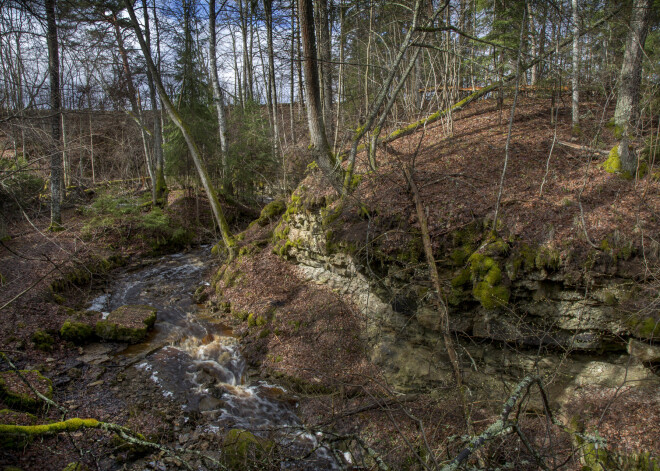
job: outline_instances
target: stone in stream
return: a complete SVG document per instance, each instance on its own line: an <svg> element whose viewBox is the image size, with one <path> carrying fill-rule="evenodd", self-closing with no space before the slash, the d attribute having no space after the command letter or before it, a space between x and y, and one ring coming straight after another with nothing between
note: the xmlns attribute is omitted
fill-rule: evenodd
<svg viewBox="0 0 660 471"><path fill-rule="evenodd" d="M16 371L11 370L0 373L0 393L4 402L11 407L15 407L23 409L37 409L42 402L26 384ZM20 370L19 373L34 389L47 398L52 398L53 392L52 384L51 380L42 376L40 372L36 370Z"/></svg>
<svg viewBox="0 0 660 471"><path fill-rule="evenodd" d="M96 311L72 311L69 316L63 324L60 330L60 336L64 339L72 342L78 345L84 344L94 340L95 334L95 325L101 318L101 313Z"/></svg>
<svg viewBox="0 0 660 471"><path fill-rule="evenodd" d="M147 332L155 324L157 310L151 306L143 305L124 305L110 313L106 319L98 321L96 325L96 335L101 338L106 340L131 343L131 344L138 343L145 339Z"/></svg>

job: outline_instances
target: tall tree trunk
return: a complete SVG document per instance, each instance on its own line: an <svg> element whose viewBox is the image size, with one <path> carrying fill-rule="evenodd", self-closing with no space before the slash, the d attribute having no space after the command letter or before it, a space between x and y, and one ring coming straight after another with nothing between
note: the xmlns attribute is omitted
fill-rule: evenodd
<svg viewBox="0 0 660 471"><path fill-rule="evenodd" d="M47 21L47 42L49 61L50 91L51 124L51 135L53 146L50 165L51 175L51 229L56 230L61 226L61 205L62 154L60 146L61 132L61 120L60 116L61 110L60 83L59 58L59 50L56 17L56 0L45 0L45 6Z"/></svg>
<svg viewBox="0 0 660 471"><path fill-rule="evenodd" d="M318 0L318 5L319 19L318 17L320 45L319 46L319 57L321 64L322 89L323 111L324 121L326 128L326 136L332 135L332 115L333 101L332 78L331 49L330 20L328 6L328 0Z"/></svg>
<svg viewBox="0 0 660 471"><path fill-rule="evenodd" d="M298 0L298 9L304 58L305 85L307 100L307 111L310 136L313 149L317 163L336 189L340 192L341 186L335 166L335 159L330 150L326 134L321 101L314 26L313 5L312 0Z"/></svg>
<svg viewBox="0 0 660 471"><path fill-rule="evenodd" d="M190 154L198 173L201 182L209 201L216 222L220 229L222 238L230 260L234 258L236 242L231 232L218 199L216 191L212 185L198 147L192 136L188 127L179 114L169 98L163 85L144 38L133 8L132 0L124 0L134 29L148 68L150 69L157 89L164 106L171 120L180 130L187 144Z"/></svg>
<svg viewBox="0 0 660 471"><path fill-rule="evenodd" d="M271 121L273 140L273 158L279 159L279 132L277 110L277 96L275 78L274 58L273 33L272 0L263 0L263 4L265 12L267 36L268 58L268 84L267 91L270 105Z"/></svg>
<svg viewBox="0 0 660 471"><path fill-rule="evenodd" d="M215 104L217 114L220 145L222 176L224 182L229 176L227 156L227 141L226 137L227 127L224 106L223 94L219 84L219 80L217 70L216 45L216 21L215 0L209 0L209 46L210 72L213 91L213 97Z"/></svg>
<svg viewBox="0 0 660 471"><path fill-rule="evenodd" d="M157 205L160 204L164 205L167 197L168 192L164 174L164 161L161 117L156 89L152 72L147 67L147 78L149 89L150 100L152 108L153 118L153 154L155 179L152 183L152 189L153 203ZM151 50L151 40L149 18L147 0L142 0L145 28L145 41L148 49Z"/></svg>
<svg viewBox="0 0 660 471"><path fill-rule="evenodd" d="M578 88L579 82L579 25L578 4L578 0L572 0L572 31L573 35L572 52L572 71L571 75L572 83L572 131L574 135L579 133L579 92Z"/></svg>
<svg viewBox="0 0 660 471"><path fill-rule="evenodd" d="M651 6L651 0L634 0L625 52L619 78L619 90L615 112L615 130L621 141L618 147L618 152L622 171L634 176L637 169L637 157L635 153L630 147L629 142L634 126L639 114L638 104L639 100L642 68L643 48L646 39Z"/></svg>
<svg viewBox="0 0 660 471"><path fill-rule="evenodd" d="M119 27L119 23L116 12L113 12L111 19L118 48L121 57L123 70L126 80L127 92L131 107L140 130L142 139L144 144L145 156L145 160L149 174L153 173L148 150L146 144L148 140L146 129L142 114L141 104L139 103L137 91L134 84L127 51L124 42L123 35ZM136 168L139 172L139 164L136 160Z"/></svg>

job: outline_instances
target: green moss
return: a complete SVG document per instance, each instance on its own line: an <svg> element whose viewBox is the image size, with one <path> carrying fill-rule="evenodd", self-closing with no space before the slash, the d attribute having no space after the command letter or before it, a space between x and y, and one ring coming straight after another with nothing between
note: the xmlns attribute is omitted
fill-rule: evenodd
<svg viewBox="0 0 660 471"><path fill-rule="evenodd" d="M89 469L88 467L83 464L79 462L71 462L61 471L88 471Z"/></svg>
<svg viewBox="0 0 660 471"><path fill-rule="evenodd" d="M224 460L224 464L230 469L246 469L258 467L260 462L264 461L274 448L274 442L256 436L250 432L240 429L232 429L225 435L222 446L222 455Z"/></svg>
<svg viewBox="0 0 660 471"><path fill-rule="evenodd" d="M72 320L65 321L60 330L60 336L65 340L70 341L76 344L83 344L92 340L95 335L95 327L86 323Z"/></svg>
<svg viewBox="0 0 660 471"><path fill-rule="evenodd" d="M247 320L252 314L246 311L231 311L232 316L236 319L242 322Z"/></svg>
<svg viewBox="0 0 660 471"><path fill-rule="evenodd" d="M482 306L486 309L493 309L500 306L506 305L509 302L510 292L507 287L501 285L493 286L486 282L485 281L476 283L473 289L473 296L481 302Z"/></svg>
<svg viewBox="0 0 660 471"><path fill-rule="evenodd" d="M249 314L247 318L248 326L253 327L258 326L260 327L265 325L267 321L266 318L261 315L256 315L253 313L249 313Z"/></svg>
<svg viewBox="0 0 660 471"><path fill-rule="evenodd" d="M554 270L558 270L561 264L561 260L559 251L549 247L543 247L537 251L535 261L535 265L537 269Z"/></svg>
<svg viewBox="0 0 660 471"><path fill-rule="evenodd" d="M462 269L456 277L451 280L452 287L457 288L465 285L471 281L471 273L470 269Z"/></svg>
<svg viewBox="0 0 660 471"><path fill-rule="evenodd" d="M619 154L618 145L615 145L611 150L609 154L608 158L603 164L603 169L609 173L621 173L621 162Z"/></svg>
<svg viewBox="0 0 660 471"><path fill-rule="evenodd" d="M287 209L286 203L282 200L275 200L268 204L263 208L257 221L260 226L265 226L277 217L284 213Z"/></svg>
<svg viewBox="0 0 660 471"><path fill-rule="evenodd" d="M47 332L43 330L38 330L32 334L31 339L36 349L47 352L52 351L54 342L54 338Z"/></svg>
<svg viewBox="0 0 660 471"><path fill-rule="evenodd" d="M450 258L455 266L464 266L466 262L472 253L473 251L471 246L467 245L454 249L450 254Z"/></svg>
<svg viewBox="0 0 660 471"><path fill-rule="evenodd" d="M259 338L265 338L269 336L271 331L267 328L261 330L259 334Z"/></svg>
<svg viewBox="0 0 660 471"><path fill-rule="evenodd" d="M156 320L157 311L154 307L143 305L127 305L121 307L110 313L105 320L101 320L96 323L95 331L96 335L103 339L118 342L127 342L133 344L141 342L146 338L148 330L152 328Z"/></svg>
<svg viewBox="0 0 660 471"><path fill-rule="evenodd" d="M609 306L613 306L617 304L617 299L614 293L608 291L606 292L605 292L603 296L603 303Z"/></svg>
<svg viewBox="0 0 660 471"><path fill-rule="evenodd" d="M15 407L28 410L36 409L41 405L41 401L28 387L15 371L5 371L0 373L0 394L4 402L11 407ZM38 370L20 370L20 374L41 394L51 399L53 395L53 389L51 379L45 378Z"/></svg>
<svg viewBox="0 0 660 471"><path fill-rule="evenodd" d="M37 418L32 414L24 412L19 412L8 409L0 410L0 423L10 425L33 425L37 423ZM0 449L21 449L28 445L32 441L32 437L27 436L23 434L9 433L0 434ZM3 469L6 470L7 466Z"/></svg>
<svg viewBox="0 0 660 471"><path fill-rule="evenodd" d="M656 339L660 338L660 319L656 319L655 317L648 317L644 318L634 317L628 322L635 336L648 339Z"/></svg>
<svg viewBox="0 0 660 471"><path fill-rule="evenodd" d="M472 294L481 303L484 308L491 309L507 304L509 300L510 294L509 288L501 284L502 278L502 273L500 268L495 260L482 253L475 253L469 258L471 277L473 284Z"/></svg>

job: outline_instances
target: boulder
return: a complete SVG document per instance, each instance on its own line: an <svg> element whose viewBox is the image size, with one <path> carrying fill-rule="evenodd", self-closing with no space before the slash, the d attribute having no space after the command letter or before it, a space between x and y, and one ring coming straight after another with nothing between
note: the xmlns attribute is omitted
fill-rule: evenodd
<svg viewBox="0 0 660 471"><path fill-rule="evenodd" d="M148 330L152 328L155 322L157 310L151 306L143 305L125 305L113 311L104 319L97 322L95 330L98 337L106 340L119 342L138 343L144 340L147 334Z"/></svg>
<svg viewBox="0 0 660 471"><path fill-rule="evenodd" d="M95 336L95 325L101 318L101 313L94 311L86 311L84 312L74 312L62 325L59 332L61 337L65 340L70 341L78 345L87 343L93 340Z"/></svg>

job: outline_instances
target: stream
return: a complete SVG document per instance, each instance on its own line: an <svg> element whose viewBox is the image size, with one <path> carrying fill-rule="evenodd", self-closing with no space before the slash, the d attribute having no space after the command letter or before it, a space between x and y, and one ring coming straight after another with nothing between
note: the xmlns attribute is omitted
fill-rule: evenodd
<svg viewBox="0 0 660 471"><path fill-rule="evenodd" d="M164 400L176 401L184 414L199 413L204 417L204 431L222 434L233 428L245 429L257 435L266 436L301 453L314 448L312 469L340 469L326 448L319 447L315 436L304 431L295 411L297 404L295 398L280 387L261 380L252 380L248 377L245 360L240 351L239 339L210 312L193 302L193 291L204 282L212 258L209 245L185 253L174 254L149 261L136 269L120 272L106 288L105 292L92 301L88 309L107 313L125 304L148 304L158 310L156 323L147 340L140 344L130 346L116 354L124 360L136 360L134 367L145 371L158 386Z"/></svg>

